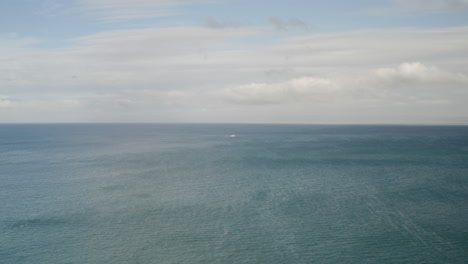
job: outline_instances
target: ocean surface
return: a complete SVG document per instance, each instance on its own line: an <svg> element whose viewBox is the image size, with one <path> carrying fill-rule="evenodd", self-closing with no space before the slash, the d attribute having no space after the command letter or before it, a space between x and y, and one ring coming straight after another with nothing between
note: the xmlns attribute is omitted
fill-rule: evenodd
<svg viewBox="0 0 468 264"><path fill-rule="evenodd" d="M112 124L78 124L8 125L0 125L0 263L12 264L119 263L331 263L468 263L468 127L446 126L365 126L276 125Z"/></svg>

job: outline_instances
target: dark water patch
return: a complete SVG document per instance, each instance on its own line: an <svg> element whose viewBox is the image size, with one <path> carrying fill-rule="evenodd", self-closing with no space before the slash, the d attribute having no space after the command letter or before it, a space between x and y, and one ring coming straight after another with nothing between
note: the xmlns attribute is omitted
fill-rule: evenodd
<svg viewBox="0 0 468 264"><path fill-rule="evenodd" d="M140 193L142 194L133 194L134 197L140 199L148 199L152 197L152 195L150 194L144 193Z"/></svg>
<svg viewBox="0 0 468 264"><path fill-rule="evenodd" d="M57 217L35 217L33 218L9 221L5 221L5 224L11 228L16 229L21 228L52 228L77 223L78 219L73 220L65 218Z"/></svg>
<svg viewBox="0 0 468 264"><path fill-rule="evenodd" d="M105 186L100 188L104 191L110 192L119 191L127 190L128 188L128 186L122 185L109 185L111 186Z"/></svg>

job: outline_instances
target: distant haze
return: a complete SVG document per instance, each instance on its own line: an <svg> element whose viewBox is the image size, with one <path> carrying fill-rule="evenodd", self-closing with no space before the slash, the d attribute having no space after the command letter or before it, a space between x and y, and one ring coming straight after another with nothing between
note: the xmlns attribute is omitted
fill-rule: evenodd
<svg viewBox="0 0 468 264"><path fill-rule="evenodd" d="M468 124L468 0L429 1L417 0L349 1L341 0L321 1L301 0L287 1L207 0L5 0L0 2L0 123L45 122L126 122L279 123L452 124Z"/></svg>

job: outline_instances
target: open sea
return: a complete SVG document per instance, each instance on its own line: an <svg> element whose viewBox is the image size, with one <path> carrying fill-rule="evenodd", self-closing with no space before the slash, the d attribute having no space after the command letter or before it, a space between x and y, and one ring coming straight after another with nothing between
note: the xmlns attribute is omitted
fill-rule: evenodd
<svg viewBox="0 0 468 264"><path fill-rule="evenodd" d="M0 263L10 264L147 263L269 263L328 263L332 264L349 263L468 263L468 126L347 126L315 125L90 124L5 124L0 126Z"/></svg>

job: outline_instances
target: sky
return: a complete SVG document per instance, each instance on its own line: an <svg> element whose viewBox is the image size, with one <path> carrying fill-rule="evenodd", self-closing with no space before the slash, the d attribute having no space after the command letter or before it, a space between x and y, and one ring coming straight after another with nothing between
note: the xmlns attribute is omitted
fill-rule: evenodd
<svg viewBox="0 0 468 264"><path fill-rule="evenodd" d="M1 0L0 5L0 123L69 123L73 122L136 123L288 123L311 124L455 124L468 125L468 0L331 0L325 1L303 0L67 0Z"/></svg>

